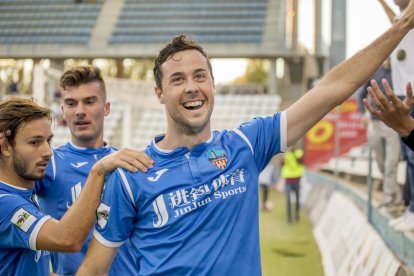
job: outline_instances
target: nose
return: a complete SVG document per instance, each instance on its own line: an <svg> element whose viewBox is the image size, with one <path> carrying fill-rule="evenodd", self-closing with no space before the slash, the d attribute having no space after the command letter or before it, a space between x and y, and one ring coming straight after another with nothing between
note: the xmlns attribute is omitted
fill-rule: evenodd
<svg viewBox="0 0 414 276"><path fill-rule="evenodd" d="M77 116L85 114L84 107L83 103L78 103L76 110L76 114Z"/></svg>
<svg viewBox="0 0 414 276"><path fill-rule="evenodd" d="M49 159L53 154L51 147L51 145L47 142L46 141L43 143L42 152L42 156L43 158L47 158Z"/></svg>
<svg viewBox="0 0 414 276"><path fill-rule="evenodd" d="M184 91L184 92L189 93L195 93L199 91L199 89L198 84L194 81L189 81Z"/></svg>

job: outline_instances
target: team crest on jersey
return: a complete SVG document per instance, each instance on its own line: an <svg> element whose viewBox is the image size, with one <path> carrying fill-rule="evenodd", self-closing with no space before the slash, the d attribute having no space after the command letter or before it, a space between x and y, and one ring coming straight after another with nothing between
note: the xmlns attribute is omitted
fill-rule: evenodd
<svg viewBox="0 0 414 276"><path fill-rule="evenodd" d="M21 208L17 211L16 211L11 220L12 223L25 232L27 232L31 226L36 220L37 218L33 215L27 211L23 208Z"/></svg>
<svg viewBox="0 0 414 276"><path fill-rule="evenodd" d="M226 168L227 164L227 154L224 150L220 149L209 149L205 154L205 155L211 163L221 169L222 169Z"/></svg>
<svg viewBox="0 0 414 276"><path fill-rule="evenodd" d="M97 211L97 222L99 226L103 229L106 227L107 222L110 211L110 206L107 205L103 203L101 203L98 208Z"/></svg>

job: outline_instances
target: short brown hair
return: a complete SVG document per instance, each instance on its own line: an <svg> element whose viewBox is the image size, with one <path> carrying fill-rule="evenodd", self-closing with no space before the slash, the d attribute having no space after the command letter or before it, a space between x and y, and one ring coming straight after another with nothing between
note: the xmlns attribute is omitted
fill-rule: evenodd
<svg viewBox="0 0 414 276"><path fill-rule="evenodd" d="M6 137L10 145L14 145L14 140L18 129L22 126L34 120L39 119L46 117L50 122L52 119L52 111L48 108L42 107L37 104L32 100L23 98L15 97L10 98L0 102L0 133L7 133Z"/></svg>
<svg viewBox="0 0 414 276"><path fill-rule="evenodd" d="M186 35L181 34L181 35L174 37L171 42L166 45L159 53L157 58L155 59L153 72L157 88L162 88L162 83L163 73L161 69L162 64L165 62L176 53L186 50L196 50L202 54L206 58L207 62L210 72L211 76L214 80L211 63L206 53L203 49L199 44L192 40L186 37Z"/></svg>
<svg viewBox="0 0 414 276"><path fill-rule="evenodd" d="M99 68L94 66L86 65L88 66L76 66L69 69L64 72L59 81L59 85L62 90L65 90L69 88L76 88L83 84L87 84L93 82L99 82L105 99L106 97L106 92L105 83L102 76Z"/></svg>

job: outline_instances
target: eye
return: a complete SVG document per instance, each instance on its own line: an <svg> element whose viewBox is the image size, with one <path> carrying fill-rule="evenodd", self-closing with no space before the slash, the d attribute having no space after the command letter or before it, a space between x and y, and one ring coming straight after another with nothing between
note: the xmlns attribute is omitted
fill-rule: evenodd
<svg viewBox="0 0 414 276"><path fill-rule="evenodd" d="M178 76L171 79L172 83L176 84L181 82L185 79L181 76Z"/></svg>
<svg viewBox="0 0 414 276"><path fill-rule="evenodd" d="M39 143L39 141L37 140L36 140L29 141L29 144L34 145L38 145Z"/></svg>
<svg viewBox="0 0 414 276"><path fill-rule="evenodd" d="M198 80L202 80L206 78L206 74L204 73L198 73L195 75L195 79Z"/></svg>
<svg viewBox="0 0 414 276"><path fill-rule="evenodd" d="M75 106L75 102L73 101L65 101L65 105L69 107L71 107Z"/></svg>

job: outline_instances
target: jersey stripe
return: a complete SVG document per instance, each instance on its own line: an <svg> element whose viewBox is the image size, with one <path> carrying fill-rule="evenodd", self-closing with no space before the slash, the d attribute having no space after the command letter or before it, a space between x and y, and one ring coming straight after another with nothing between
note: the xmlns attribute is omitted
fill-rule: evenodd
<svg viewBox="0 0 414 276"><path fill-rule="evenodd" d="M254 157L254 153L253 148L249 140L248 139L239 129L235 128L234 131L235 132L247 143Z"/></svg>
<svg viewBox="0 0 414 276"><path fill-rule="evenodd" d="M118 171L121 177L123 183L128 193L132 203L136 209L136 207L135 202L133 196L133 194L128 181L123 170L121 168L117 168Z"/></svg>

